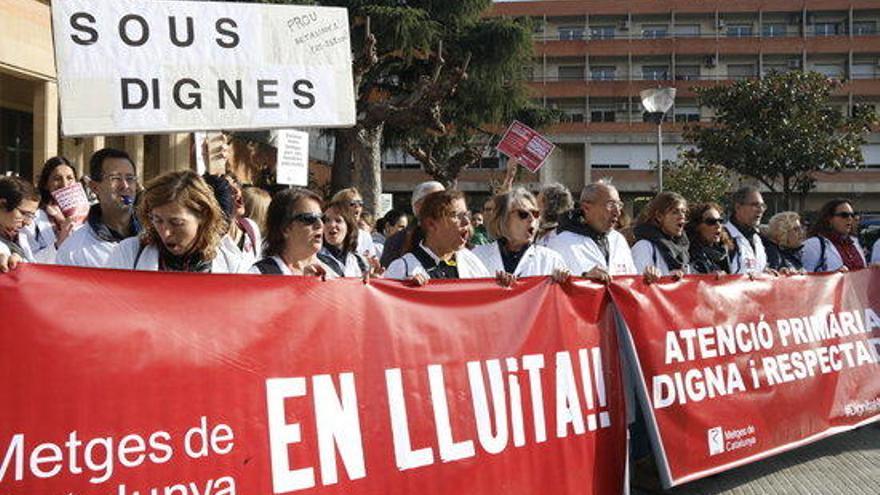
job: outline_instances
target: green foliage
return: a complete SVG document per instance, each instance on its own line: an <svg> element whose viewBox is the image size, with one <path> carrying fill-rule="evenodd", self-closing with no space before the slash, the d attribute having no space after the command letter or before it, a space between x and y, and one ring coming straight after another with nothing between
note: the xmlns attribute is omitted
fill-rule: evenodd
<svg viewBox="0 0 880 495"><path fill-rule="evenodd" d="M720 165L703 164L693 159L685 157L677 161L664 160L664 189L677 192L686 198L690 204L695 204L707 202L713 202L724 204L731 185L731 173Z"/></svg>
<svg viewBox="0 0 880 495"><path fill-rule="evenodd" d="M739 174L757 179L772 191L782 191L786 201L790 206L792 193L804 194L815 186L814 172L857 167L863 163L861 148L874 117L870 113L857 111L853 117L848 117L830 107L830 97L840 84L814 72L795 71L783 74L775 73L761 80L739 81L731 85L696 89L699 104L714 109L716 115L712 127L692 126L686 129L684 137L698 148L689 156L703 163L714 163Z"/></svg>

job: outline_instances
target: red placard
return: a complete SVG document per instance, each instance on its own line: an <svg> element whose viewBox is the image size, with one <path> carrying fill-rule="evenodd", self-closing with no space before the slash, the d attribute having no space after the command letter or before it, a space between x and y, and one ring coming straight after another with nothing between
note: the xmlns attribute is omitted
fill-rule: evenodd
<svg viewBox="0 0 880 495"><path fill-rule="evenodd" d="M612 296L629 329L626 346L637 358L640 378L637 388L653 434L655 452L665 486L673 486L746 464L880 419L880 268L842 274L811 275L751 280L743 276L716 281L714 276L687 277L680 282L646 285L638 278L621 279L611 285Z"/></svg>
<svg viewBox="0 0 880 495"><path fill-rule="evenodd" d="M537 132L519 121L514 121L509 127L496 148L509 157L517 159L528 170L535 172L541 168L556 146Z"/></svg>
<svg viewBox="0 0 880 495"><path fill-rule="evenodd" d="M322 493L373 494L622 493L626 451L624 414L614 324L607 291L597 286L552 284L548 279L525 279L511 291L490 281L432 282L425 288L411 288L397 282L346 280L325 282L297 277L147 273L31 265L0 276L0 490L4 495L63 494L127 495L152 493L221 494Z"/></svg>

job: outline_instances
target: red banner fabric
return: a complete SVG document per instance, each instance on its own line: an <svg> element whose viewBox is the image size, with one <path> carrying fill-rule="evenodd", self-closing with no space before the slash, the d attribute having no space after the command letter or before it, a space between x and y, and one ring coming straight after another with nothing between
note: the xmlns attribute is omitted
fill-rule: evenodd
<svg viewBox="0 0 880 495"><path fill-rule="evenodd" d="M612 297L628 327L627 348L635 354L639 377L636 386L652 432L661 477L667 486L678 485L772 455L880 419L880 269L869 269L856 272L774 278L767 276L754 281L744 276L716 281L713 276L686 277L683 281L646 286L640 278L620 279L611 286Z"/></svg>
<svg viewBox="0 0 880 495"><path fill-rule="evenodd" d="M491 281L432 282L424 288L410 288L396 282L345 280L325 282L297 277L169 274L26 265L0 277L0 489L4 495L62 494L139 495L316 493L377 494L616 494L623 490L626 453L626 429L613 314L605 288L579 283L561 286L546 279L525 279L513 289L502 289Z"/></svg>

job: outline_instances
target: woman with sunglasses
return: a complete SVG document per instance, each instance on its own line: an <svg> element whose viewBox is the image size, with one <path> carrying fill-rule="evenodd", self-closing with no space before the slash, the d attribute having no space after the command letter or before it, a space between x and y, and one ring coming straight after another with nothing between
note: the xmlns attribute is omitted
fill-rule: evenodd
<svg viewBox="0 0 880 495"><path fill-rule="evenodd" d="M393 261L385 273L385 278L411 281L417 285L424 285L430 278L460 279L471 278L491 278L490 273L477 256L467 249L466 245L471 233L470 215L462 193L458 191L439 191L426 195L420 208L420 226L424 234L424 240L414 246L403 256Z"/></svg>
<svg viewBox="0 0 880 495"><path fill-rule="evenodd" d="M477 246L472 250L491 273L495 273L497 278L505 284L518 277L541 276L551 276L559 282L568 278L570 274L561 255L548 248L535 244L535 239L540 227L541 214L534 196L524 188L518 187L506 193L497 195L492 199L494 215L488 220L493 224L490 228L499 235L497 241Z"/></svg>
<svg viewBox="0 0 880 495"><path fill-rule="evenodd" d="M850 202L844 199L832 199L821 207L810 230L808 239L804 243L802 254L803 268L810 272L823 272L856 270L867 267L864 252L857 238L851 235L852 227L856 216Z"/></svg>
<svg viewBox="0 0 880 495"><path fill-rule="evenodd" d="M729 254L733 247L733 243L723 226L725 222L722 214L723 208L718 204L711 202L699 204L691 208L688 213L688 219L685 229L690 245L689 249L691 273L701 273L730 274L730 263Z"/></svg>
<svg viewBox="0 0 880 495"><path fill-rule="evenodd" d="M273 198L267 210L267 228L263 248L264 258L254 264L250 272L259 274L280 275L319 276L323 278L336 278L336 273L319 259L318 254L323 245L324 227L321 209L322 205L321 198L315 193L305 188L293 188L280 191Z"/></svg>
<svg viewBox="0 0 880 495"><path fill-rule="evenodd" d="M349 214L354 218L356 223L360 224L361 218L364 211L364 202L362 197L358 190L352 187L338 191L331 199L331 203L335 204L346 205ZM368 230L358 229L357 246L357 253L367 258L378 257L381 253L375 248L371 233Z"/></svg>
<svg viewBox="0 0 880 495"><path fill-rule="evenodd" d="M229 225L211 189L200 176L191 171L169 172L150 181L138 199L137 214L143 230L139 236L131 237L120 242L111 253L107 263L108 268L172 272L217 273L239 273L247 269L239 253L227 249L221 241Z"/></svg>
<svg viewBox="0 0 880 495"><path fill-rule="evenodd" d="M653 281L659 275L673 275L676 279L690 272L689 239L684 230L687 214L687 202L679 193L666 191L660 193L652 199L640 215L632 231L636 241L632 248L632 257L638 273L645 273L647 281Z"/></svg>

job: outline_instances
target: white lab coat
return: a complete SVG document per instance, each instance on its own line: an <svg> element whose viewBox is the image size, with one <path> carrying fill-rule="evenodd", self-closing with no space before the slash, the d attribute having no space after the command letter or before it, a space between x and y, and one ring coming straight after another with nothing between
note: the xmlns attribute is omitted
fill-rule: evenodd
<svg viewBox="0 0 880 495"><path fill-rule="evenodd" d="M240 249L237 244L233 241L229 235L225 235L221 241L224 247L230 251L238 254L244 264L249 267L262 258L262 239L260 231L258 227L254 221L248 218L242 219L249 227L244 229L245 245L245 249ZM249 233L253 233L254 237L253 242Z"/></svg>
<svg viewBox="0 0 880 495"><path fill-rule="evenodd" d="M878 239L874 244L873 249L870 260L871 263L880 263L880 239Z"/></svg>
<svg viewBox="0 0 880 495"><path fill-rule="evenodd" d="M731 222L727 222L724 226L731 237L736 246L736 250L733 254L730 263L731 274L740 274L762 272L767 268L767 256L760 235L754 234L752 241L756 247L753 250L749 241Z"/></svg>
<svg viewBox="0 0 880 495"><path fill-rule="evenodd" d="M322 248L321 254L332 258L338 265L342 267L343 273L342 277L348 277L359 278L363 277L363 273L357 259L357 254L350 252L346 254L344 261L339 259L334 256L326 249ZM335 275L339 275L328 266L327 268Z"/></svg>
<svg viewBox="0 0 880 495"><path fill-rule="evenodd" d="M552 275L554 271L566 269L565 262L559 254L549 248L532 244L527 249L519 261L513 274L519 277L542 276ZM486 267L490 274L505 270L499 244L495 242L474 247L472 251Z"/></svg>
<svg viewBox="0 0 880 495"><path fill-rule="evenodd" d="M479 258L473 253L464 247L456 252L455 257L457 264L459 279L480 278L490 278L494 276L487 269ZM411 253L406 253L401 257L393 261L389 266L384 275L384 278L402 280L408 279L417 273L421 273L428 277L426 270L415 256ZM427 247L421 244L421 247L433 258L435 262L439 262L439 258Z"/></svg>
<svg viewBox="0 0 880 495"><path fill-rule="evenodd" d="M654 243L646 239L641 239L634 244L631 250L634 263L639 274L643 274L648 266L654 266L665 276L670 274L669 268L663 256L657 248ZM686 274L690 273L690 268L686 266L681 270Z"/></svg>
<svg viewBox="0 0 880 495"><path fill-rule="evenodd" d="M569 231L563 231L550 240L548 247L560 254L571 273L576 276L580 276L598 266L606 271L611 275L634 275L638 273L633 262L631 251L626 240L623 235L613 229L608 234L609 259L606 263L604 255L595 241L589 237Z"/></svg>
<svg viewBox="0 0 880 495"><path fill-rule="evenodd" d="M365 257L372 256L377 257L382 254L375 247L374 242L370 232L364 230L358 229L358 234L357 253Z"/></svg>
<svg viewBox="0 0 880 495"><path fill-rule="evenodd" d="M139 237L131 237L120 242L109 257L106 264L106 268L148 271L159 271L159 249L153 245L146 245L141 250L141 242ZM229 249L221 243L216 256L212 261L210 273L246 273L251 266L243 263L240 253Z"/></svg>
<svg viewBox="0 0 880 495"><path fill-rule="evenodd" d="M62 265L101 268L106 268L110 255L119 243L99 239L92 227L86 222L81 228L70 234L58 249L55 259L55 264Z"/></svg>
<svg viewBox="0 0 880 495"><path fill-rule="evenodd" d="M804 243L801 253L801 257L803 268L809 272L831 272L839 269L843 266L843 261L837 249L831 241L821 236L815 236L807 239ZM860 255L863 261L865 261L864 252L857 238L851 236ZM822 247L820 243L824 243L825 247L824 260L824 264L821 258L821 251Z"/></svg>
<svg viewBox="0 0 880 495"><path fill-rule="evenodd" d="M37 211L35 220L32 222L20 232L29 249L35 262L47 264L54 264L57 251L55 244L56 238L53 222L48 216L45 209L41 208ZM19 243L24 247L23 242Z"/></svg>

